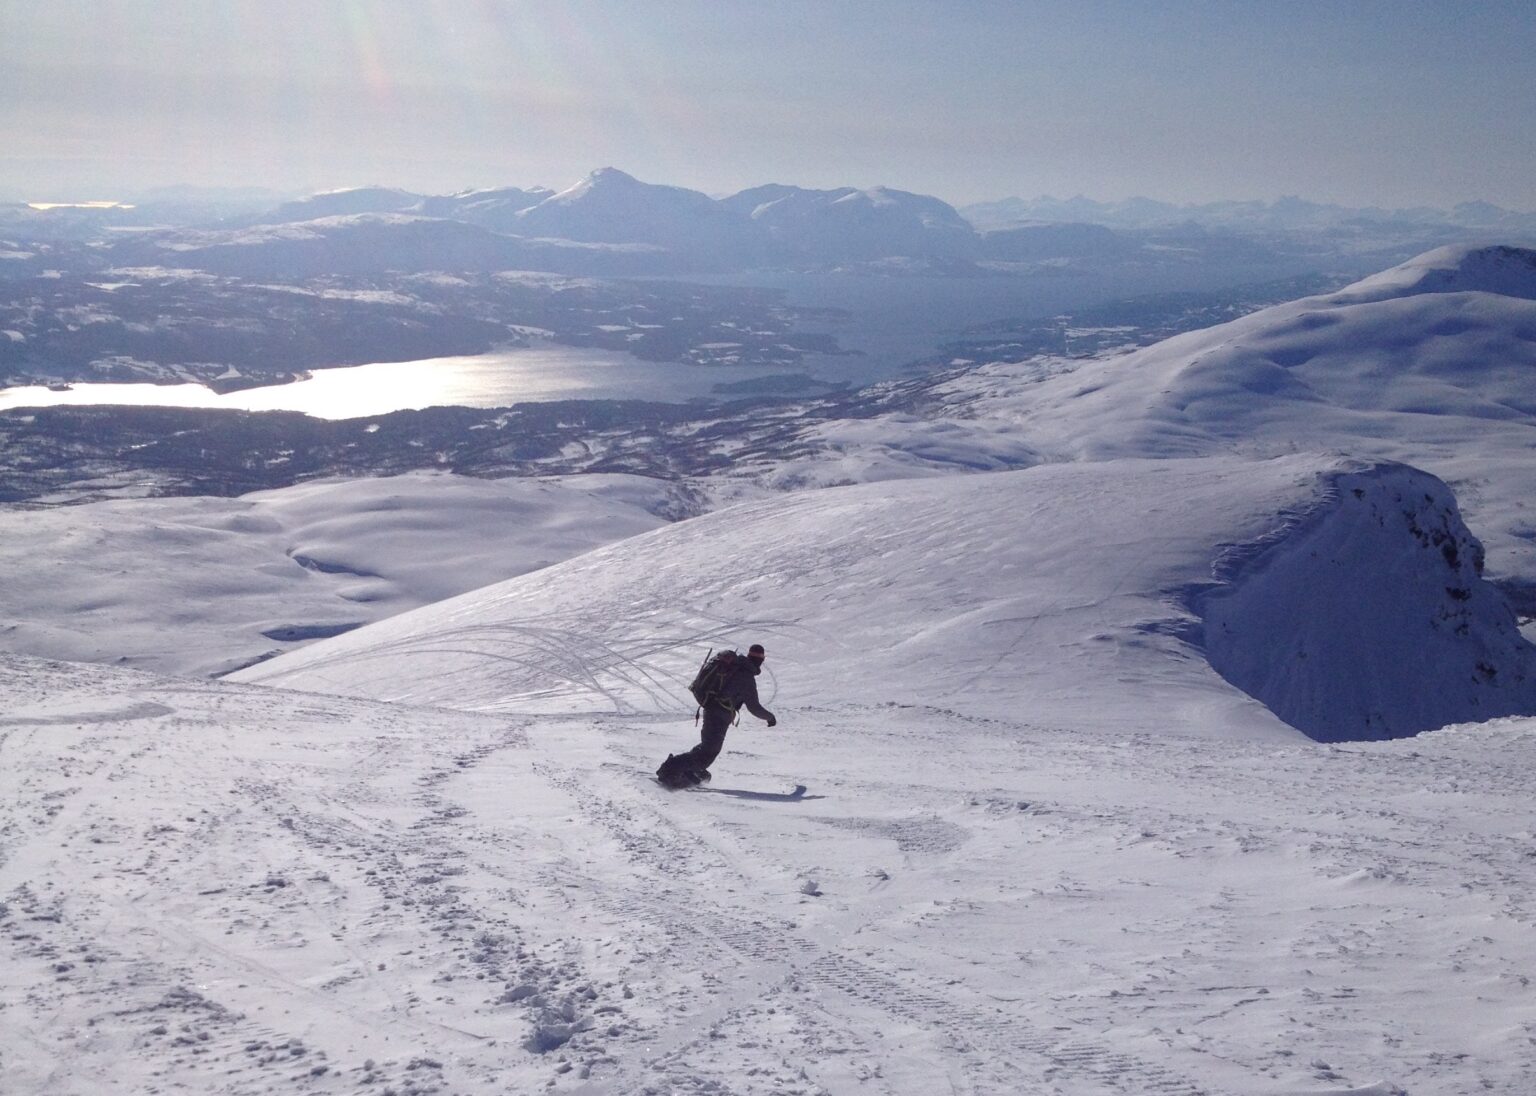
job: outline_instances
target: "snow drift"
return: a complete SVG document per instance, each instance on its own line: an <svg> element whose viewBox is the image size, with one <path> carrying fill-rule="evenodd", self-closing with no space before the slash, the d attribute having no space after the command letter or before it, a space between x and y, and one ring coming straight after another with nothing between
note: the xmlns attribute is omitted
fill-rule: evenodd
<svg viewBox="0 0 1536 1096"><path fill-rule="evenodd" d="M738 506L599 549L576 559L294 652L236 676L309 690L491 711L674 711L689 704L682 687L706 647L762 640L770 649L769 705L779 677L800 702L945 705L973 714L1029 712L1066 726L1134 726L1155 706L1170 734L1217 726L1220 733L1286 734L1275 715L1319 738L1403 736L1442 723L1536 710L1536 652L1520 637L1509 608L1477 575L1479 551L1442 483L1411 468L1300 456L1262 462L1225 459L1058 465L986 476L835 489Z"/></svg>

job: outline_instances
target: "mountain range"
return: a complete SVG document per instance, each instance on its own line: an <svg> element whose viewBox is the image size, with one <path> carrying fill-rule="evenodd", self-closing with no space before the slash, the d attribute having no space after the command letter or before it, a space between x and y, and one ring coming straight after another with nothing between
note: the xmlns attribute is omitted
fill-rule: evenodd
<svg viewBox="0 0 1536 1096"><path fill-rule="evenodd" d="M1349 254L1434 245L1475 233L1518 241L1536 235L1536 216L1469 201L1450 211L1357 209L1287 198L1272 202L1226 202L1182 206L1140 198L1110 203L1079 198L1008 199L956 208L937 198L886 187L815 189L772 183L718 198L688 188L647 183L609 166L560 191L509 186L436 196L376 185L321 193L211 221L209 198L189 194L183 215L165 194L143 207L41 210L15 205L0 212L0 233L23 243L55 237L95 237L109 245L98 258L117 266L188 264L227 273L313 275L334 262L334 271L520 268L591 274L714 272L772 267L851 268L899 259L933 271L976 276L1025 264L1086 260L1148 263L1231 261L1246 248L1245 260L1274 263L1278 252Z"/></svg>
<svg viewBox="0 0 1536 1096"><path fill-rule="evenodd" d="M278 241L295 235L328 242L337 271L355 269L344 257L358 252L350 241L365 232L364 253L388 269L530 269L608 273L628 273L625 256L640 256L643 269L656 272L731 269L789 263L840 263L892 257L974 257L976 232L950 207L937 199L884 188L819 191L780 186L756 188L721 200L681 187L644 183L615 168L603 168L558 193L510 188L433 197L378 186L316 195L288 203L235 225L191 235L180 231L131 243L131 262L144 265L172 250L180 260L231 270L212 250L240 257L250 270L261 252L279 252L276 262L309 274L321 268L282 254ZM438 255L412 254L417 236L437 240ZM391 234L402 240L398 246L381 238Z"/></svg>

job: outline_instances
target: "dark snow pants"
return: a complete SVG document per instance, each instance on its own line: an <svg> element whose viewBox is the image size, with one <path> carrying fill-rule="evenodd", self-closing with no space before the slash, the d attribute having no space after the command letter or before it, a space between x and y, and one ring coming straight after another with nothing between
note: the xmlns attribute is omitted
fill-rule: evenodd
<svg viewBox="0 0 1536 1096"><path fill-rule="evenodd" d="M695 771L706 770L712 765L722 751L727 732L735 718L735 713L719 705L706 706L703 712L700 743L682 756L686 759L686 767Z"/></svg>

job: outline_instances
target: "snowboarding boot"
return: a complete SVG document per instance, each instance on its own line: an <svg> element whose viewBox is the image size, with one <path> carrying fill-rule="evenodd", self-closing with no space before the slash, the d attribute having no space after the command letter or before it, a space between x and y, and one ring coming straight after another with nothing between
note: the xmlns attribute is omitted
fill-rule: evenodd
<svg viewBox="0 0 1536 1096"><path fill-rule="evenodd" d="M656 771L656 779L670 787L691 787L700 782L695 770L688 767L688 754L669 754ZM711 774L707 773L702 775L707 781Z"/></svg>
<svg viewBox="0 0 1536 1096"><path fill-rule="evenodd" d="M691 786L694 782L690 771L684 768L682 764L682 759L670 753L667 758L656 771L656 780L669 788L676 789Z"/></svg>

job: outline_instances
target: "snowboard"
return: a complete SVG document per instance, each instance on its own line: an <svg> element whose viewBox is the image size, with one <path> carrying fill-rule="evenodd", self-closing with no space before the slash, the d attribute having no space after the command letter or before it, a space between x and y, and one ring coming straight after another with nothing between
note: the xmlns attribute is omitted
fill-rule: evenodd
<svg viewBox="0 0 1536 1096"><path fill-rule="evenodd" d="M807 797L807 786L803 784L795 784L790 791L760 791L735 788L711 788L707 783L695 784L672 785L652 775L653 782L669 791L692 790L744 799L779 802L796 801Z"/></svg>
<svg viewBox="0 0 1536 1096"><path fill-rule="evenodd" d="M670 791L688 790L688 789L705 786L701 783L688 782L674 783L663 779L658 775L653 775L652 778L658 785Z"/></svg>

